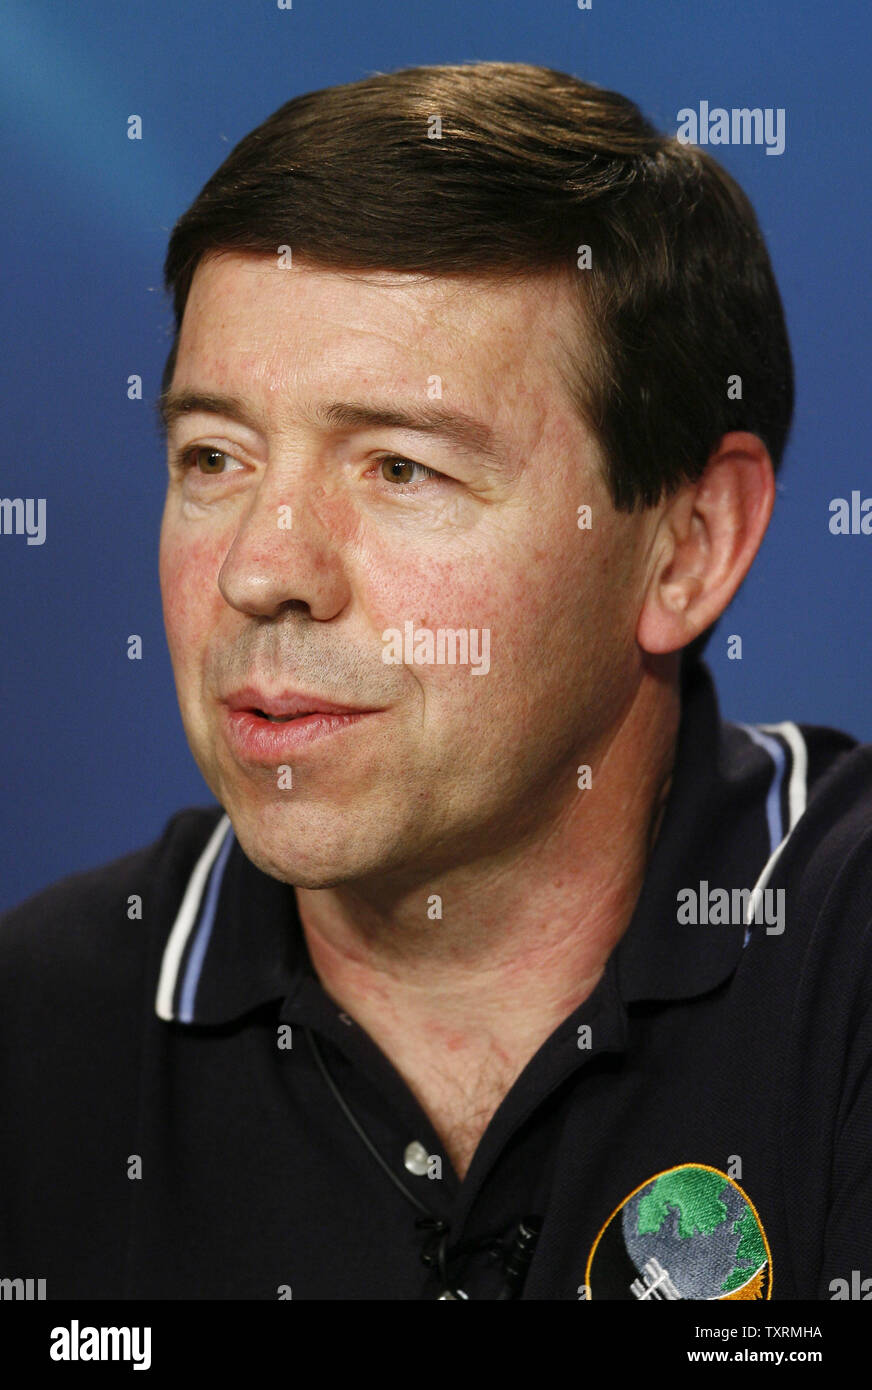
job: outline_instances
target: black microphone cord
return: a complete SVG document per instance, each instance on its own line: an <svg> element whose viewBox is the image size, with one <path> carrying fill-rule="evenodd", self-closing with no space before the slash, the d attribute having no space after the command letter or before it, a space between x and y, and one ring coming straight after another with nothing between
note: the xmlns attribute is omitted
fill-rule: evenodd
<svg viewBox="0 0 872 1390"><path fill-rule="evenodd" d="M304 1030L321 1074L348 1121L375 1160L406 1199L430 1220L443 1228L445 1223L438 1220L424 1203L417 1199L403 1184L380 1154L351 1111L338 1089L326 1066L319 1048L310 1029L307 1026Z"/></svg>
<svg viewBox="0 0 872 1390"><path fill-rule="evenodd" d="M421 1214L415 1222L416 1228L432 1231L432 1242L421 1258L427 1266L436 1265L445 1292L453 1290L447 1267L449 1226L408 1190L379 1152L345 1101L327 1067L311 1029L304 1027L306 1037L321 1075L350 1125L393 1184ZM520 1222L504 1266L504 1288L498 1296L499 1301L517 1298L520 1294L532 1259L542 1222L538 1216L527 1216ZM489 1247L493 1253L505 1256L505 1246L493 1236L459 1243L452 1253L452 1259Z"/></svg>

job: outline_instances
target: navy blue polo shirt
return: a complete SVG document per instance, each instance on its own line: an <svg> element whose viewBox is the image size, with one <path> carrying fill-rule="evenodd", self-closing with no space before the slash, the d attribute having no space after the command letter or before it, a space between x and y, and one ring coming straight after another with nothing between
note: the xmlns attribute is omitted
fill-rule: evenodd
<svg viewBox="0 0 872 1390"><path fill-rule="evenodd" d="M0 918L0 1275L45 1278L48 1298L329 1299L830 1299L840 1280L872 1279L872 750L833 730L790 723L748 727L723 722L707 668L694 664L682 675L682 714L672 787L633 918L592 994L543 1043L497 1109L461 1182L427 1116L393 1066L354 1018L331 1001L312 968L291 888L263 874L247 859L220 807L181 811L152 847L52 886Z"/></svg>

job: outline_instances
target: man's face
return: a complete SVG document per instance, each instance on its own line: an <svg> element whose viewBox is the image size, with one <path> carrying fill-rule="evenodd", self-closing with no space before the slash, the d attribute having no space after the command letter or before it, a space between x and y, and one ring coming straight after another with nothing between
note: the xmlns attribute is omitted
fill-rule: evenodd
<svg viewBox="0 0 872 1390"><path fill-rule="evenodd" d="M395 874L397 883L423 881L444 868L510 850L577 805L576 766L594 760L614 731L639 678L635 633L644 564L644 518L613 511L594 439L573 410L555 364L559 341L572 342L578 330L567 292L549 277L511 284L388 273L339 273L258 255L234 254L206 259L197 269L184 315L172 391L235 397L244 405L248 423L200 409L182 414L169 430L171 472L161 534L160 573L167 632L185 730L205 780L229 814L244 851L264 872L307 888ZM364 417L362 411L461 414L480 422L482 438L468 440ZM259 710L285 715L293 691L365 712L355 719L268 721ZM579 529L578 508L592 507L591 529Z"/></svg>

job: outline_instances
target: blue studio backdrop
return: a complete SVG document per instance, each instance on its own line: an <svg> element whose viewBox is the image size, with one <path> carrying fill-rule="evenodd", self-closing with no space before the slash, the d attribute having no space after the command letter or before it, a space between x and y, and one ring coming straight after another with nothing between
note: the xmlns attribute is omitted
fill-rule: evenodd
<svg viewBox="0 0 872 1390"><path fill-rule="evenodd" d="M665 131L677 132L682 108L755 107L784 112L784 150L771 156L761 144L723 146L713 151L747 190L762 222L783 296L796 364L798 405L771 526L754 568L712 641L708 657L727 717L747 721L795 720L834 725L872 741L870 630L872 535L831 533L831 501L872 496L867 410L870 328L870 14L852 0L743 0L654 3L650 0L553 0L479 0L467 5L416 0L193 0L127 5L91 0L64 7L41 0L7 0L0 51L6 214L3 223L3 497L46 499L44 543L2 533L2 909L60 877L149 843L180 806L212 802L183 737L163 630L157 575L157 545L166 469L152 410L170 340L171 312L160 284L169 229L235 143L287 99L302 92L409 65L495 59L538 62L625 92ZM727 659L727 636L742 635L742 660ZM128 635L142 637L142 660L128 660ZM129 376L142 377L143 400L128 400ZM130 115L142 117L142 140L127 138Z"/></svg>

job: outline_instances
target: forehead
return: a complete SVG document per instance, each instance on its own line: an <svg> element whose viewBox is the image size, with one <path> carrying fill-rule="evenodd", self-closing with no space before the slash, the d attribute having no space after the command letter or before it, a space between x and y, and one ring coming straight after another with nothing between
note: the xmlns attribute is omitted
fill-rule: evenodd
<svg viewBox="0 0 872 1390"><path fill-rule="evenodd" d="M179 338L175 383L196 375L197 386L227 384L227 377L242 378L234 384L285 392L302 385L331 387L353 376L357 386L393 386L427 391L431 377L438 376L446 393L499 400L501 396L556 401L568 348L576 352L581 329L577 308L564 281L552 274L512 280L455 275L424 275L384 271L342 271L319 267L294 255L292 267L282 268L277 256L237 252L210 255L199 264L193 278Z"/></svg>

